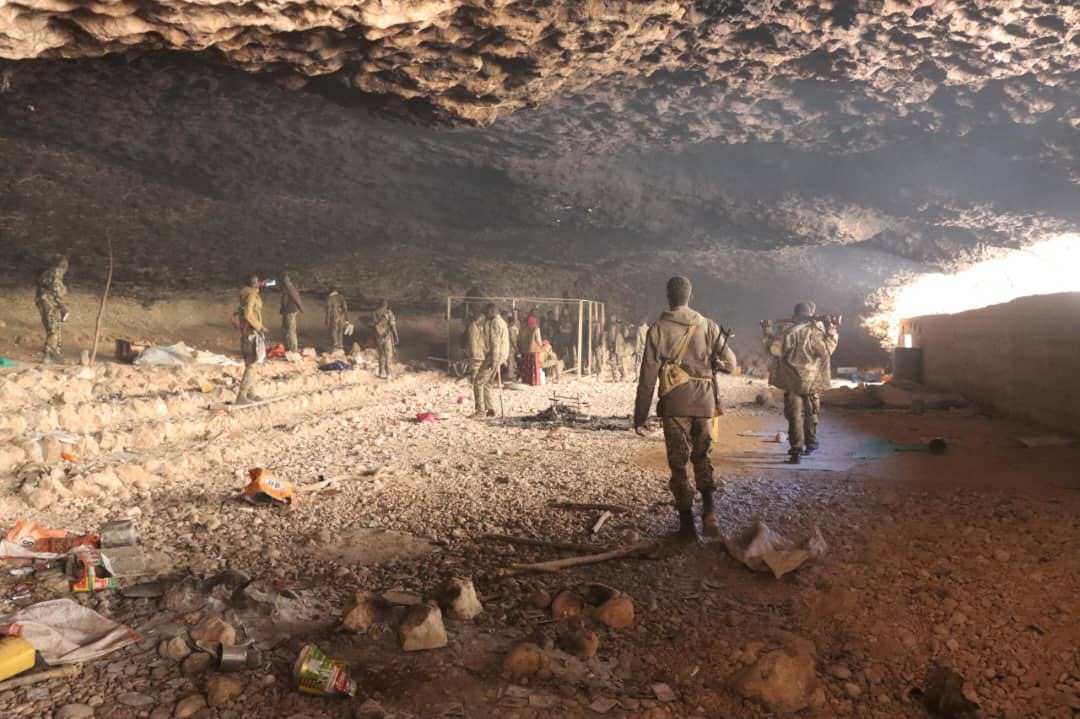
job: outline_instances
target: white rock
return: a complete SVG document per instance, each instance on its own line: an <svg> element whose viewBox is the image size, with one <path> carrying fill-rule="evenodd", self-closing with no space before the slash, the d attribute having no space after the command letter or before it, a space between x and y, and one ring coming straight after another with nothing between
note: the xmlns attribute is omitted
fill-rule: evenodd
<svg viewBox="0 0 1080 719"><path fill-rule="evenodd" d="M445 599L445 605L453 618L465 621L471 620L483 612L483 607L477 595L473 581L465 578L456 577L449 580L443 588L442 595Z"/></svg>
<svg viewBox="0 0 1080 719"><path fill-rule="evenodd" d="M399 628L398 632L403 651L419 651L435 649L444 647L449 643L443 622L441 610L436 604L430 602L412 607L405 615Z"/></svg>

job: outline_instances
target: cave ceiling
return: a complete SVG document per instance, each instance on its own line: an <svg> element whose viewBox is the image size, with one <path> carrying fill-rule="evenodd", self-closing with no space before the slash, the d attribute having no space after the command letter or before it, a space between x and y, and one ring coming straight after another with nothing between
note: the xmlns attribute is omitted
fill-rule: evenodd
<svg viewBox="0 0 1080 719"><path fill-rule="evenodd" d="M0 4L0 154L0 244L9 249L79 231L74 221L58 215L100 211L115 234L145 232L173 242L197 232L219 247L238 237L287 231L292 250L306 253L367 238L469 247L525 246L541 237L547 252L584 258L667 250L749 252L797 247L853 247L925 266L947 266L991 248L1016 246L1080 227L1080 10L1075 3L1028 0L726 1L330 0L234 2L167 0L7 0Z"/></svg>

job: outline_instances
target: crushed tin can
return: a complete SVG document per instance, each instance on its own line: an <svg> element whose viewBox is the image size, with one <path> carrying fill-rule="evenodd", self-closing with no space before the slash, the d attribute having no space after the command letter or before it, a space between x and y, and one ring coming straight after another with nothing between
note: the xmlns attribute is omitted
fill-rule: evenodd
<svg viewBox="0 0 1080 719"><path fill-rule="evenodd" d="M358 684L350 677L346 664L342 661L330 659L315 645L310 644L303 647L294 666L294 680L299 691L306 694L329 697L355 697L358 692Z"/></svg>
<svg viewBox="0 0 1080 719"><path fill-rule="evenodd" d="M102 525L99 531L100 543L102 548L128 547L138 544L138 531L132 519L109 521Z"/></svg>
<svg viewBox="0 0 1080 719"><path fill-rule="evenodd" d="M218 670L223 672L240 671L248 668L250 664L250 652L248 647L228 645L222 643L218 645L215 665Z"/></svg>

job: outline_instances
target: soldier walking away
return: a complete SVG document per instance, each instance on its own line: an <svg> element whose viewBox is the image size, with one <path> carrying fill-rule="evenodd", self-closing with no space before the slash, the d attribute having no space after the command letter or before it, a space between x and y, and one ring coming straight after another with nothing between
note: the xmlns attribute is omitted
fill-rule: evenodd
<svg viewBox="0 0 1080 719"><path fill-rule="evenodd" d="M45 364L62 363L62 325L68 318L68 310L63 301L68 292L63 280L69 268L69 262L66 256L60 256L54 265L41 274L38 280L35 297L35 303L39 311L46 335L42 359Z"/></svg>
<svg viewBox="0 0 1080 719"><path fill-rule="evenodd" d="M778 330L768 321L763 322L764 344L773 361L770 376L770 384L784 390L784 412L788 423L789 447L789 463L800 464L802 454L808 455L819 447L817 436L820 408L819 391L829 388L831 380L830 359L838 344L839 317L814 318L815 306L809 302L802 302L795 306L791 323L784 323Z"/></svg>
<svg viewBox="0 0 1080 719"><path fill-rule="evenodd" d="M625 361L628 349L623 326L614 315L609 319L606 335L608 357L613 382L625 382Z"/></svg>
<svg viewBox="0 0 1080 719"><path fill-rule="evenodd" d="M633 365L635 373L639 371L646 344L649 327L647 320L643 318L635 330L635 337Z"/></svg>
<svg viewBox="0 0 1080 719"><path fill-rule="evenodd" d="M332 351L344 351L344 338L347 321L348 308L346 299L338 291L337 287L331 287L327 300L325 325L329 329Z"/></svg>
<svg viewBox="0 0 1080 719"><path fill-rule="evenodd" d="M378 377L382 379L389 379L391 374L391 366L395 347L399 344L399 337L395 317L390 307L387 299L383 299L380 305L373 314L373 325L377 340L378 362Z"/></svg>
<svg viewBox="0 0 1080 719"><path fill-rule="evenodd" d="M281 307L280 309L285 348L287 352L299 352L299 347L297 332L297 315L304 311L298 290L292 282L287 271L282 277Z"/></svg>
<svg viewBox="0 0 1080 719"><path fill-rule="evenodd" d="M694 490L687 473L687 463L693 463L695 483L702 496L702 526L706 536L717 536L719 532L714 510L715 486L710 452L712 447L711 420L720 410L713 372L731 373L736 368L736 359L716 323L688 307L693 287L688 279L676 276L667 281L667 295L670 308L648 331L640 369L634 417L635 431L642 436L648 435L648 420L655 388L659 380L659 402L656 410L662 422L671 477L670 484L679 518L679 530L675 536L679 541L694 542L698 537L693 514Z"/></svg>
<svg viewBox="0 0 1080 719"><path fill-rule="evenodd" d="M495 373L493 379L498 379L500 386L503 368L509 361L511 350L510 334L509 327L504 318L494 305L490 304L485 308L485 315L488 319L489 344Z"/></svg>
<svg viewBox="0 0 1080 719"><path fill-rule="evenodd" d="M252 391L255 379L254 374L254 365L261 361L265 354L265 335L266 329L262 321L262 301L259 288L264 284L254 273L249 279L248 285L240 289L240 305L237 314L237 324L240 330L240 340L241 352L245 366L234 405L246 405L260 400Z"/></svg>

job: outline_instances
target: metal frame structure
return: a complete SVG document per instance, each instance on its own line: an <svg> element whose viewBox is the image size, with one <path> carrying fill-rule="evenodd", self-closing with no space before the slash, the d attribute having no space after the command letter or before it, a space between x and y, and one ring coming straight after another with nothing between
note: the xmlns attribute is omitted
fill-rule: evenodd
<svg viewBox="0 0 1080 719"><path fill-rule="evenodd" d="M574 370L578 376L589 376L594 355L594 340L597 328L603 328L605 323L606 304L599 301L575 298L500 297L448 296L446 307L447 335L447 355L448 371L452 373L454 363L453 350L454 344L453 321L453 305L457 303L465 305L495 303L508 304L516 316L519 304L530 308L537 305L555 305L572 308L576 306L578 315L577 328L577 344L576 361ZM586 347L589 361L584 362ZM588 335L584 337L587 329Z"/></svg>

